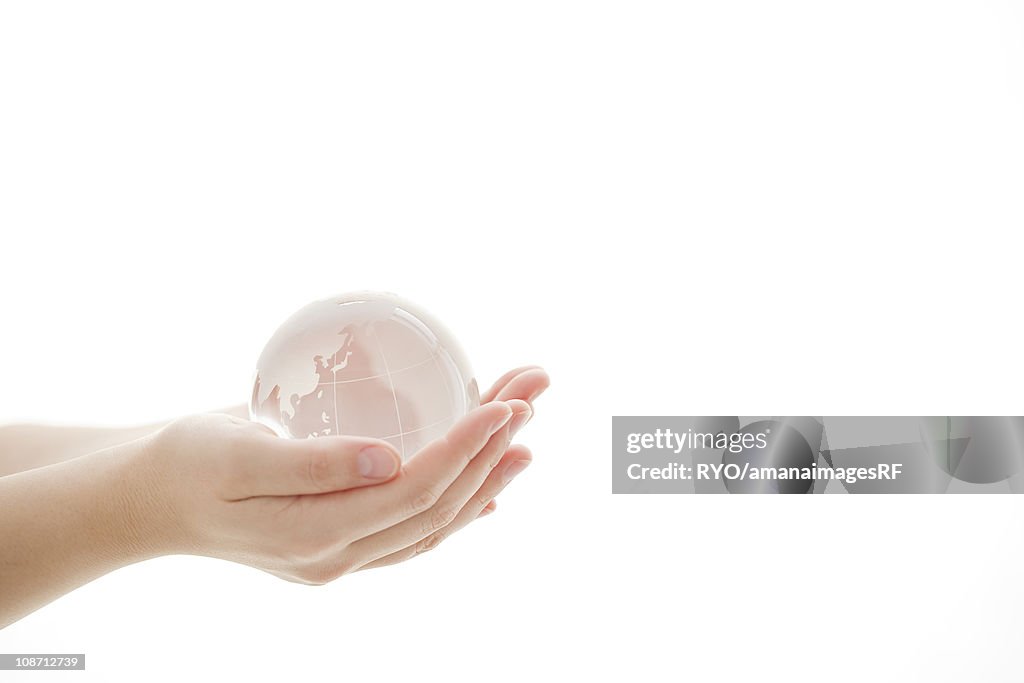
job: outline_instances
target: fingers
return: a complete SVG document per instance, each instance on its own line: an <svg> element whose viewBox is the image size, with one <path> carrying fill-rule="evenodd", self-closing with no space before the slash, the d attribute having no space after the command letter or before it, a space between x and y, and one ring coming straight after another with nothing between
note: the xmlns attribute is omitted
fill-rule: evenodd
<svg viewBox="0 0 1024 683"><path fill-rule="evenodd" d="M484 449L493 435L508 424L514 414L512 408L506 402L492 402L476 408L458 421L445 436L428 444L406 463L399 475L385 486L352 490L332 496L331 503L337 506L335 520L342 516L354 534L353 540L378 532L433 508L448 488ZM323 523L332 523L332 512L326 511L322 517Z"/></svg>
<svg viewBox="0 0 1024 683"><path fill-rule="evenodd" d="M227 459L230 464L228 499L237 500L257 496L281 496L335 492L384 482L394 477L399 471L401 464L400 455L387 442L375 439L337 436L297 440L281 438L259 431L250 433L237 444L233 457Z"/></svg>
<svg viewBox="0 0 1024 683"><path fill-rule="evenodd" d="M511 431L518 421L521 425L530 412L529 404L519 399L508 403L513 411L513 418L490 437L486 445L450 486L444 492L433 507L382 531L353 543L346 551L352 561L357 565L365 564L394 551L416 543L452 523L471 500L503 457L510 439Z"/></svg>
<svg viewBox="0 0 1024 683"><path fill-rule="evenodd" d="M442 541L479 517L482 512L490 506L490 511L494 510L493 502L495 497L532 462L532 454L526 446L516 444L508 450L475 494L460 511L451 523L435 532L417 544L414 551L418 554L433 549Z"/></svg>
<svg viewBox="0 0 1024 683"><path fill-rule="evenodd" d="M497 394L495 400L504 401L516 398L532 403L537 398L550 386L550 379L546 371L540 368L532 368L524 371L512 378Z"/></svg>
<svg viewBox="0 0 1024 683"><path fill-rule="evenodd" d="M378 558L358 568L369 569L398 563L437 547L441 542L476 519L492 512L496 507L494 499L510 482L530 464L532 456L529 450L524 446L517 444L509 448L499 463L491 472L483 484L449 524L433 532L417 542Z"/></svg>
<svg viewBox="0 0 1024 683"><path fill-rule="evenodd" d="M486 403L496 400L507 400L516 398L530 402L536 399L548 386L550 382L546 372L538 366L532 365L517 368L506 373L494 383L492 387L481 396L481 402ZM525 379L520 379L520 375L530 375Z"/></svg>

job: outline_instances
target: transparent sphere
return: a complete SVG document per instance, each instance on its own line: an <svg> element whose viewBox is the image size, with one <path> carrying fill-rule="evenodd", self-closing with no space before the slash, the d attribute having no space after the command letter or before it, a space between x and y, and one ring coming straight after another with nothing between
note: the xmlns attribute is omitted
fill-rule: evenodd
<svg viewBox="0 0 1024 683"><path fill-rule="evenodd" d="M428 442L445 434L455 421L479 404L479 391L470 366L454 337L427 312L393 295L373 292L357 292L308 304L285 321L272 336L259 358L250 404L250 419L271 427L278 435L290 438L311 438L336 434L382 438L392 444L406 460Z"/></svg>

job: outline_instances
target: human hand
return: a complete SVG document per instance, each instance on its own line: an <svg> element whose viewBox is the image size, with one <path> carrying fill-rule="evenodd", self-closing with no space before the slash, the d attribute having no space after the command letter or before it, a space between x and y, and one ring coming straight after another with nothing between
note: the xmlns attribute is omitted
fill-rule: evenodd
<svg viewBox="0 0 1024 683"><path fill-rule="evenodd" d="M450 523L438 529L418 542L366 564L359 569L370 569L398 563L435 548L443 541L473 521L496 510L496 496L520 473L532 462L532 454L526 446L514 443L506 451L498 465L493 468L482 485L468 500ZM531 365L517 368L508 372L496 381L492 387L480 397L483 405L496 401L525 401L529 407L529 412L514 418L512 425L513 434L529 421L533 413L533 402L550 386L550 378L540 366Z"/></svg>
<svg viewBox="0 0 1024 683"><path fill-rule="evenodd" d="M530 418L530 401L547 386L547 375L537 368L523 368L506 375L484 397L485 403L459 421L446 436L431 443L402 467L397 454L385 441L343 436L304 440L280 439L263 426L226 415L202 415L178 420L146 440L133 470L140 543L146 543L145 554L189 553L213 556L248 564L293 581L321 584L363 567L394 563L435 545L443 536L475 519L503 485L529 461L529 452L521 447L507 448L511 434Z"/></svg>

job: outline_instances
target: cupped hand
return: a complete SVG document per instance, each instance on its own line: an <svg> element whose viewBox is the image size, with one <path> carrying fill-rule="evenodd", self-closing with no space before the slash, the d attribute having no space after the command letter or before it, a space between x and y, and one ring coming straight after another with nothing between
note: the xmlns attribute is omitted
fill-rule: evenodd
<svg viewBox="0 0 1024 683"><path fill-rule="evenodd" d="M149 554L186 553L206 555L248 564L293 581L320 585L355 570L399 562L430 548L493 507L493 497L530 462L530 452L522 446L508 446L511 438L532 416L532 401L549 385L545 371L531 365L506 374L482 398L483 404L458 421L445 436L427 445L404 465L390 444L376 439L340 436L301 440L281 439L263 426L229 415L201 415L177 420L147 439L133 476L139 479L133 513Z"/></svg>
<svg viewBox="0 0 1024 683"><path fill-rule="evenodd" d="M499 462L487 475L485 480L449 523L415 543L363 565L360 569L369 569L398 563L435 548L443 541L475 520L496 510L496 496L520 473L532 462L532 454L526 446L514 443L507 449ZM529 409L513 418L512 427L513 435L532 418L533 402L550 386L550 377L540 366L530 365L511 370L498 379L490 389L481 396L482 406L497 401L524 401Z"/></svg>

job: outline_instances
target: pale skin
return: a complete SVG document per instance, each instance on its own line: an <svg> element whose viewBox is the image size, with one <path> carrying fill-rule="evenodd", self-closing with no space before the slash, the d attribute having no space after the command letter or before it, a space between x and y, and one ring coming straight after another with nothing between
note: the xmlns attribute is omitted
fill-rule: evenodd
<svg viewBox="0 0 1024 683"><path fill-rule="evenodd" d="M533 415L533 401L548 387L548 375L535 365L506 372L482 398L482 405L457 422L445 436L429 444L404 464L389 443L373 439L340 436L303 440L285 440L241 416L241 410L185 417L166 424L122 430L11 426L0 431L0 629L79 586L126 565L169 554L197 554L246 564L291 581L320 585L355 571L401 562L433 548L450 535L495 509L495 496L532 461L530 450L509 440Z"/></svg>

